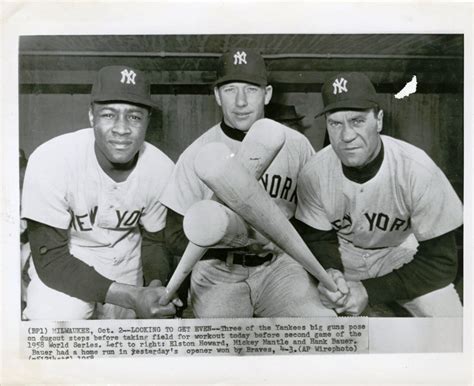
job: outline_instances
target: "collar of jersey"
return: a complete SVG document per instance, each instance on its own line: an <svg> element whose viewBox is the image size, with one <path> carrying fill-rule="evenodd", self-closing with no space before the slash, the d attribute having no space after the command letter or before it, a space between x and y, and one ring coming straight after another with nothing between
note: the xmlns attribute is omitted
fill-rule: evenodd
<svg viewBox="0 0 474 386"><path fill-rule="evenodd" d="M225 135L232 139L236 140L240 142L245 138L246 132L233 128L229 126L223 121L222 121L220 125L221 128Z"/></svg>
<svg viewBox="0 0 474 386"><path fill-rule="evenodd" d="M381 147L379 152L377 156L370 162L362 168L354 168L348 167L343 164L342 165L343 172L346 178L354 182L361 184L366 182L373 178L377 173L383 161L384 157L384 149L383 142L381 139Z"/></svg>

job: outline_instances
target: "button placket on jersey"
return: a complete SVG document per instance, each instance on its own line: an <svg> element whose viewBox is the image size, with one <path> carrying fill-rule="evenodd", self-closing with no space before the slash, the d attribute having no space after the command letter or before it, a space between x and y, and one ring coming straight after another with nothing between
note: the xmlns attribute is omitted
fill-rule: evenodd
<svg viewBox="0 0 474 386"><path fill-rule="evenodd" d="M358 219L356 226L357 232L362 232L364 229L364 214L366 211L365 205L362 205L362 209L358 204L357 211L354 217ZM361 249L359 255L363 264L368 272L370 265L369 257L370 259L370 253L364 252ZM357 187L357 197L356 202L364 204L365 202L362 197L365 190L364 186Z"/></svg>
<svg viewBox="0 0 474 386"><path fill-rule="evenodd" d="M357 188L357 195L356 202L357 204L355 212L353 214L353 218L357 219L357 222L354 227L358 232L360 232L364 229L363 224L364 214L365 208L360 208L359 202L360 203L364 202L361 198L364 192L364 188L365 187L361 186Z"/></svg>
<svg viewBox="0 0 474 386"><path fill-rule="evenodd" d="M109 227L113 227L117 220L116 208L119 207L117 197L119 193L119 190L116 184L108 187L107 191L107 195L105 199L107 204L107 209L105 218L106 220L105 225Z"/></svg>
<svg viewBox="0 0 474 386"><path fill-rule="evenodd" d="M102 228L102 236L107 243L109 248L113 248L114 244L114 239L115 235L110 229L115 227L117 223L117 219L116 208L120 206L116 198L119 193L119 187L115 184L108 184L103 191L100 197L98 219L97 225ZM118 264L124 259L117 257L111 257L113 266Z"/></svg>
<svg viewBox="0 0 474 386"><path fill-rule="evenodd" d="M116 221L117 214L116 213L116 208L119 207L118 200L118 195L120 194L119 187L118 185L114 184L109 187L108 192L108 196L110 200L111 200L109 205L110 213L108 214L108 218L112 221ZM112 260L114 266L118 265L124 260L124 256L114 256ZM110 244L110 248L114 247L113 246L111 242ZM110 229L109 232L111 232ZM111 219L113 218L114 220Z"/></svg>

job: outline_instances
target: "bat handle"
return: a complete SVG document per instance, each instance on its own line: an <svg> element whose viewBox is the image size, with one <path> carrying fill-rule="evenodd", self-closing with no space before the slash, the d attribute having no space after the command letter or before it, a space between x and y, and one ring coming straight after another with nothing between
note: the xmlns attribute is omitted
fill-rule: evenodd
<svg viewBox="0 0 474 386"><path fill-rule="evenodd" d="M322 271L325 273L321 273L320 280L324 286L330 290L332 292L334 292L338 291L338 288L335 282L327 273L328 272Z"/></svg>
<svg viewBox="0 0 474 386"><path fill-rule="evenodd" d="M159 303L161 305L165 305L169 303L172 299L175 293L176 292L170 292L168 288L166 288L166 291L164 295L160 298Z"/></svg>
<svg viewBox="0 0 474 386"><path fill-rule="evenodd" d="M198 246L191 242L189 242L183 255L166 287L166 292L159 301L160 305L166 305L171 301L181 285L186 278L192 271L195 264L201 259L208 249Z"/></svg>

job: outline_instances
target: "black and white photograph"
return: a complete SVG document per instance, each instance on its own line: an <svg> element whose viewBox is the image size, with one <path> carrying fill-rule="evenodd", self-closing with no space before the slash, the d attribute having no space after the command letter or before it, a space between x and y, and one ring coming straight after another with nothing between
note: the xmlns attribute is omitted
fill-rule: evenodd
<svg viewBox="0 0 474 386"><path fill-rule="evenodd" d="M373 316L461 317L462 311L463 73L463 36L426 34L316 35L25 36L20 38L20 154L22 182L22 248L24 320L45 320L164 318L182 311L188 317L206 318ZM285 123L300 124L295 130Z"/></svg>
<svg viewBox="0 0 474 386"><path fill-rule="evenodd" d="M275 360L328 361L330 367L346 361L409 354L459 355L463 366L471 338L472 265L467 240L470 175L466 175L466 131L470 124L471 83L472 37L462 28L367 30L344 28L294 28L301 14L285 29L163 28L146 23L140 28L72 28L59 31L31 27L17 33L11 60L16 64L16 115L15 139L1 142L17 166L8 172L9 196L2 203L9 228L8 237L8 303L14 310L8 319L17 334L14 360L23 366L102 362L114 370L120 361L224 360L271 361ZM319 382L305 372L292 383ZM148 378L132 380L131 375L116 382L149 383ZM41 378L41 382L64 381L59 375ZM13 383L19 382L19 375L8 374ZM223 384L239 384L233 377ZM77 373L79 384L88 378ZM365 16L364 7L353 12ZM257 376L249 382L266 382Z"/></svg>

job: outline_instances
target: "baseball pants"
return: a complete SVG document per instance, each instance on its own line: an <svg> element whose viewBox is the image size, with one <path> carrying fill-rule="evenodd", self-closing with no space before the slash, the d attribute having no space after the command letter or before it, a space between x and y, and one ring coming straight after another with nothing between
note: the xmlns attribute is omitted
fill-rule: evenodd
<svg viewBox="0 0 474 386"><path fill-rule="evenodd" d="M23 313L23 319L32 320L54 320L58 321L67 320L100 319L134 319L136 316L133 310L110 304L103 304L92 302L87 302L53 289L45 285L38 276L33 263L31 263L28 272L31 279L26 292L26 307ZM121 275L116 272L112 275L108 275L113 280L126 284L137 285L141 285L141 271L137 274L136 270L125 270Z"/></svg>
<svg viewBox="0 0 474 386"><path fill-rule="evenodd" d="M320 301L316 282L301 265L287 255L282 254L257 267L249 267L236 264L227 265L226 262L216 259L199 261L194 268L191 279L191 301L195 316L199 318L246 318L255 316L260 317L309 317L336 316L335 312L323 306Z"/></svg>

